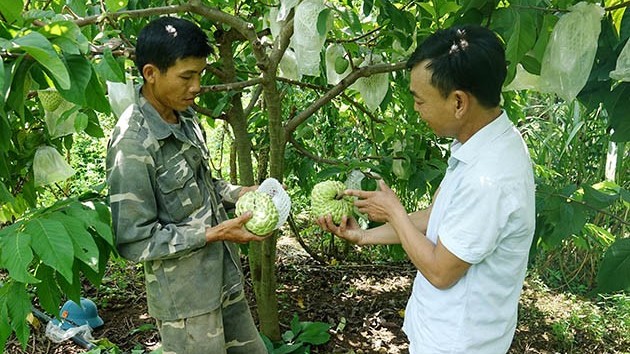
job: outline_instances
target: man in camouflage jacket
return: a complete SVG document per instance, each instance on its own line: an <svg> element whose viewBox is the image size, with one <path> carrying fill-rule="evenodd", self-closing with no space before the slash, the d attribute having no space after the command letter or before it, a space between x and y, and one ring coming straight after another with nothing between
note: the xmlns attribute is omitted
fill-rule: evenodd
<svg viewBox="0 0 630 354"><path fill-rule="evenodd" d="M266 353L244 297L238 247L234 244L263 239L247 231L243 226L251 217L251 212L229 220L222 202L235 203L241 194L256 187L237 187L212 177L209 167L209 157L202 129L190 106L200 90L200 78L206 66L206 58L211 50L202 29L188 21L164 16L150 23L140 33L136 50L136 64L145 81L137 91L134 104L130 105L121 116L111 136L107 156L107 179L110 190L110 203L117 248L124 258L144 264L149 313L158 321L164 353Z"/></svg>

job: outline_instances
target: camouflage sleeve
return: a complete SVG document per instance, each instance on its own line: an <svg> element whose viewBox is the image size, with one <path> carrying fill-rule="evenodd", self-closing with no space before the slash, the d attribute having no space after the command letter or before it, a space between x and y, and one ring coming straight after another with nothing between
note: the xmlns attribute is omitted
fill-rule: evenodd
<svg viewBox="0 0 630 354"><path fill-rule="evenodd" d="M204 246L206 242L204 225L189 225L163 224L158 221L158 212L156 198L153 188L155 184L155 163L140 139L124 138L118 140L108 148L107 157L107 179L109 186L109 195L113 226L118 250L123 257L135 261L145 261L178 257Z"/></svg>
<svg viewBox="0 0 630 354"><path fill-rule="evenodd" d="M219 194L225 202L231 203L235 203L238 199L240 191L242 187L233 185L223 180L215 179L214 181L215 187Z"/></svg>

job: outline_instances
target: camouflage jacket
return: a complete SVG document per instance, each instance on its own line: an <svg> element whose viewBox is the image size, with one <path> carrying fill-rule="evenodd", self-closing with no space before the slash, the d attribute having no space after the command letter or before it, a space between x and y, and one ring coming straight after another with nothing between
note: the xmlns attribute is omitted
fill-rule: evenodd
<svg viewBox="0 0 630 354"><path fill-rule="evenodd" d="M133 261L143 262L144 266L149 313L159 320L173 320L204 314L219 307L223 298L229 294L242 289L242 276L237 246L229 242L205 242L205 226L214 226L228 218L222 202L235 202L240 188L212 178L209 166L209 157L202 129L192 110L181 112L179 125L172 125L164 121L150 103L138 93L135 104L128 107L117 123L109 142L106 161L110 203L117 248L123 257Z"/></svg>

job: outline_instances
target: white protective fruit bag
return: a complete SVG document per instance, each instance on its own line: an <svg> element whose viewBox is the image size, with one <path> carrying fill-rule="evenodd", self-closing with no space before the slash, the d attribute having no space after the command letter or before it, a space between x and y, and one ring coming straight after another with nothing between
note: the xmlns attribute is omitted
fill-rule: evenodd
<svg viewBox="0 0 630 354"><path fill-rule="evenodd" d="M43 146L38 148L35 154L33 164L35 186L41 186L65 180L74 174L75 170L66 162L58 151L54 147L48 146Z"/></svg>
<svg viewBox="0 0 630 354"><path fill-rule="evenodd" d="M258 187L257 191L265 193L271 196L272 200L278 211L279 215L278 222L275 229L279 229L286 221L290 212L291 206L291 200L289 196L284 189L282 185L276 179L272 178L267 178Z"/></svg>
<svg viewBox="0 0 630 354"><path fill-rule="evenodd" d="M291 45L295 51L299 75L319 76L320 53L323 48L326 37L319 34L318 28L318 20L320 12L326 8L322 0L303 0L300 4L295 7L295 13L293 22L294 32Z"/></svg>
<svg viewBox="0 0 630 354"><path fill-rule="evenodd" d="M126 83L106 81L109 102L111 106L112 111L118 119L122 114L129 106L135 102L136 91L134 86L133 81L129 80Z"/></svg>
<svg viewBox="0 0 630 354"><path fill-rule="evenodd" d="M389 87L389 73L380 73L378 74L374 74L368 77L363 77L357 80L351 87L357 90L366 104L370 111L374 112L380 105L387 94ZM362 67L377 64L382 62L382 57L377 54L372 54L367 56L363 63L359 66Z"/></svg>
<svg viewBox="0 0 630 354"><path fill-rule="evenodd" d="M78 107L72 103L62 98L59 92L53 88L49 88L44 90L38 90L38 95L44 109L44 117L47 129L52 138L56 138L67 135L72 134L76 132L75 123L78 113Z"/></svg>
<svg viewBox="0 0 630 354"><path fill-rule="evenodd" d="M555 26L544 54L541 66L541 88L543 92L555 93L566 101L572 101L583 88L590 74L597 49L597 43L601 28L601 20L604 14L604 10L600 5L581 2L569 8L570 12L562 16Z"/></svg>
<svg viewBox="0 0 630 354"><path fill-rule="evenodd" d="M616 63L616 69L610 72L609 76L613 79L617 80L622 81L630 82L630 38L626 43L619 56Z"/></svg>

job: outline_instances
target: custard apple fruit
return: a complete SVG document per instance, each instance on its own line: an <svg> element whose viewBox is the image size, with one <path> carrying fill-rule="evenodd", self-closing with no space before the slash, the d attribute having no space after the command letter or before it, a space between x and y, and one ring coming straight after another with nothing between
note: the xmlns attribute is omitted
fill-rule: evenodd
<svg viewBox="0 0 630 354"><path fill-rule="evenodd" d="M242 195L238 200L235 206L235 212L238 217L249 210L253 213L252 218L244 226L251 232L257 235L267 235L275 229L279 219L279 213L270 195L266 193L257 191L249 191Z"/></svg>
<svg viewBox="0 0 630 354"><path fill-rule="evenodd" d="M353 211L353 197L349 196L344 196L342 193L346 188L345 184L339 181L328 180L316 184L311 193L311 211L314 217L326 216L326 215L330 214L334 223L339 224L344 215L351 216Z"/></svg>
<svg viewBox="0 0 630 354"><path fill-rule="evenodd" d="M45 90L38 90L38 96L43 108L47 111L52 112L56 110L64 100L59 92L53 89L49 89Z"/></svg>

